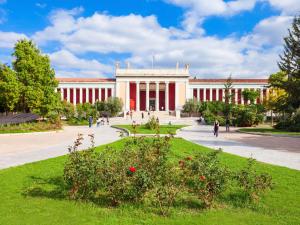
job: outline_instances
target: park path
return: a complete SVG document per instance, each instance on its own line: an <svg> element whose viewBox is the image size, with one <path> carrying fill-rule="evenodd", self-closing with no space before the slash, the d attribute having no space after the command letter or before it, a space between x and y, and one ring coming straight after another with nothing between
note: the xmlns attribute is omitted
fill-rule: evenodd
<svg viewBox="0 0 300 225"><path fill-rule="evenodd" d="M224 127L220 127L219 137L216 138L213 134L213 126L194 125L189 127L184 128L177 132L177 136L195 143L201 145L216 149L222 148L224 152L226 152L245 157L252 157L259 161L276 165L284 166L290 168L300 170L300 138L267 136L248 134L240 133L232 131L226 134Z"/></svg>
<svg viewBox="0 0 300 225"><path fill-rule="evenodd" d="M68 152L68 146L73 144L79 133L83 134L84 140L81 149L85 149L90 146L88 134L94 134L95 138L95 144L96 146L110 143L120 139L118 130L106 125L105 126L88 128L87 126L66 126L62 131L43 132L20 134L0 134L0 169L7 168L13 166L21 165L26 163L38 161L67 154Z"/></svg>

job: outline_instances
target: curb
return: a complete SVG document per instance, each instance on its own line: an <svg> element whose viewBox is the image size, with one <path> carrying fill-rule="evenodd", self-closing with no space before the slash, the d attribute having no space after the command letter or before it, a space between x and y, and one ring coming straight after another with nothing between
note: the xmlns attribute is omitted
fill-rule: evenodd
<svg viewBox="0 0 300 225"><path fill-rule="evenodd" d="M297 135L292 135L276 134L266 133L256 132L244 131L236 130L235 132L248 134L257 135L266 136L281 137L285 137L296 138L300 138L300 134L299 136Z"/></svg>
<svg viewBox="0 0 300 225"><path fill-rule="evenodd" d="M60 130L46 131L28 132L25 132L21 133L23 132L17 133L0 133L0 136L10 136L25 135L33 135L44 134L48 134L62 132L64 131L64 129L58 129Z"/></svg>
<svg viewBox="0 0 300 225"><path fill-rule="evenodd" d="M116 125L111 125L111 127L122 131L126 133L129 138L131 135L130 131L128 129L119 127Z"/></svg>

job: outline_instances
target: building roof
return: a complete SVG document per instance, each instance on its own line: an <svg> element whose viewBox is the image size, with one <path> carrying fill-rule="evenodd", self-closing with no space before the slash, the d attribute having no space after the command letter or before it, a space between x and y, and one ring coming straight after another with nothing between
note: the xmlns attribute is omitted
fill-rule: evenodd
<svg viewBox="0 0 300 225"><path fill-rule="evenodd" d="M66 82L67 83L71 82L74 83L91 83L108 82L115 82L115 79L111 78L57 78L55 79L62 83Z"/></svg>
<svg viewBox="0 0 300 225"><path fill-rule="evenodd" d="M125 69L121 69L117 68L116 71L116 77L184 77L188 78L190 76L189 71L186 67L186 69L133 69L129 68Z"/></svg>
<svg viewBox="0 0 300 225"><path fill-rule="evenodd" d="M235 83L253 83L266 84L268 83L268 79L232 79L232 82ZM222 84L226 83L227 79L189 79L189 82L192 83L224 83Z"/></svg>

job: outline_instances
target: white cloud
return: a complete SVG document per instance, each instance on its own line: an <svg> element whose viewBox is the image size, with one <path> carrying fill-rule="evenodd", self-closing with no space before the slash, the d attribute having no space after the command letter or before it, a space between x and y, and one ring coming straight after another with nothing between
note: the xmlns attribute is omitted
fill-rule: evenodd
<svg viewBox="0 0 300 225"><path fill-rule="evenodd" d="M80 59L70 52L66 50L61 50L56 52L49 54L51 61L52 64L58 69L57 74L59 76L64 77L69 75L76 76L81 76L85 75L101 77L106 75L112 73L112 65L109 66L107 65L102 64L98 61L94 59L92 60Z"/></svg>
<svg viewBox="0 0 300 225"><path fill-rule="evenodd" d="M300 1L298 0L266 0L269 1L270 5L278 9L284 13L284 14L289 15L294 15L295 13L299 13L300 9Z"/></svg>
<svg viewBox="0 0 300 225"><path fill-rule="evenodd" d="M144 17L132 14L125 16L112 16L105 14L96 13L89 17L78 17L78 10L65 11L61 10L52 14L50 18L51 25L38 32L33 36L38 43L47 44L50 40L59 42L63 50L51 54L52 61L60 73L64 72L66 76L82 75L87 76L99 76L103 74L112 74L112 65L102 64L98 61L81 59L76 56L92 52L103 54L116 53L128 53L132 56L127 59L136 67L149 67L154 53L157 67L174 67L177 61L191 64L192 71L196 74L203 77L207 76L214 77L226 76L231 73L237 77L265 77L277 70L278 55L281 50L282 38L286 33L292 17L284 16L271 17L261 21L256 25L252 32L240 38L234 37L219 38L210 36L203 36L203 32L193 33L183 29L165 28L159 24L155 16ZM235 6L237 10L241 8L240 4Z"/></svg>
<svg viewBox="0 0 300 225"><path fill-rule="evenodd" d="M42 8L42 9L46 7L48 5L45 3L36 3L35 5L40 8Z"/></svg>
<svg viewBox="0 0 300 225"><path fill-rule="evenodd" d="M27 38L28 37L24 34L12 32L4 32L0 31L0 48L4 48L6 49L13 48L13 47L18 40L25 38Z"/></svg>

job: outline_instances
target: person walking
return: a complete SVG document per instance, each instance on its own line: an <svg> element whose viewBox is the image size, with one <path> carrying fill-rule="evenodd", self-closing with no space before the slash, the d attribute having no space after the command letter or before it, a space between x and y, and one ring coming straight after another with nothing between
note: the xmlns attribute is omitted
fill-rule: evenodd
<svg viewBox="0 0 300 225"><path fill-rule="evenodd" d="M90 116L88 122L89 120L89 128L93 127L92 126L93 120L93 118L94 117Z"/></svg>
<svg viewBox="0 0 300 225"><path fill-rule="evenodd" d="M217 138L218 137L219 129L219 124L218 120L215 120L214 125L214 134Z"/></svg>
<svg viewBox="0 0 300 225"><path fill-rule="evenodd" d="M142 112L142 113L141 116L142 114L142 119L144 119L144 112Z"/></svg>
<svg viewBox="0 0 300 225"><path fill-rule="evenodd" d="M109 125L109 118L108 114L106 118L107 122L107 125Z"/></svg>
<svg viewBox="0 0 300 225"><path fill-rule="evenodd" d="M99 116L97 120L96 124L97 122L97 127L99 127L101 123L101 121L100 117Z"/></svg>
<svg viewBox="0 0 300 225"><path fill-rule="evenodd" d="M225 124L226 126L226 132L229 132L230 130L230 121L228 117L227 116Z"/></svg>
<svg viewBox="0 0 300 225"><path fill-rule="evenodd" d="M131 111L130 111L130 117L132 121L133 112Z"/></svg>

